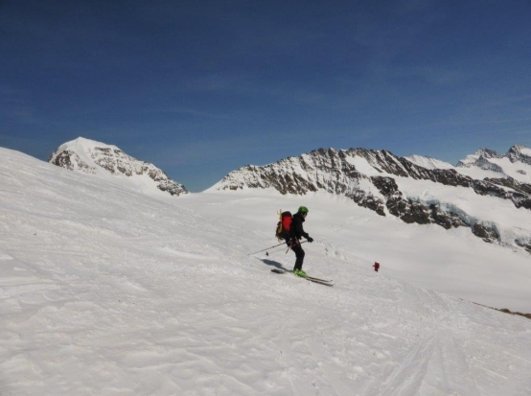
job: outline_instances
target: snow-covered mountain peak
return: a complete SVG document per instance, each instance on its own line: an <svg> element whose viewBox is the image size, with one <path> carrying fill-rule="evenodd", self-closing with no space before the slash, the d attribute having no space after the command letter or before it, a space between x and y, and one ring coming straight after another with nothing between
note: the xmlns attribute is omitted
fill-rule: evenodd
<svg viewBox="0 0 531 396"><path fill-rule="evenodd" d="M160 169L154 165L137 159L123 152L119 147L88 139L79 137L63 144L53 153L48 162L73 171L97 175L111 175L124 178L130 183L134 183L138 188L145 192L162 191L178 196L187 192L184 186L172 180Z"/></svg>
<svg viewBox="0 0 531 396"><path fill-rule="evenodd" d="M459 161L457 166L462 166L467 167L477 165L478 161L482 161L494 158L499 158L500 156L495 151L488 149L484 148L476 151L475 153L467 155L465 158Z"/></svg>
<svg viewBox="0 0 531 396"><path fill-rule="evenodd" d="M463 174L477 179L496 178L514 179L521 183L531 184L531 149L521 145L516 145L511 147L506 154L501 155L492 150L486 149L482 149L458 162L456 170Z"/></svg>
<svg viewBox="0 0 531 396"><path fill-rule="evenodd" d="M79 170L86 173L97 174L101 174L110 172L114 173L108 165L105 167L99 162L101 158L107 157L108 158L122 156L122 151L116 146L103 143L81 137L79 137L73 140L63 143L51 156L49 162L70 170Z"/></svg>
<svg viewBox="0 0 531 396"><path fill-rule="evenodd" d="M529 165L531 165L531 148L521 145L515 145L510 148L507 154L507 157L513 162L519 161Z"/></svg>
<svg viewBox="0 0 531 396"><path fill-rule="evenodd" d="M72 140L73 141L66 142L61 146L74 147L83 150L92 150L98 148L102 148L106 147L115 149L120 150L117 146L109 144L105 144L105 143L82 137L77 138Z"/></svg>

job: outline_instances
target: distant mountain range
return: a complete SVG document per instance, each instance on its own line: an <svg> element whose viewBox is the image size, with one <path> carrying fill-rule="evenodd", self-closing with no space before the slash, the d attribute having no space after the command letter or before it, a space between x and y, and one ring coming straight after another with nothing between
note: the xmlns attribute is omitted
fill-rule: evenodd
<svg viewBox="0 0 531 396"><path fill-rule="evenodd" d="M64 143L51 155L49 162L56 165L73 171L77 171L89 174L106 175L111 175L122 178L128 182L136 184L139 189L147 192L162 191L177 196L188 193L186 188L181 184L170 179L163 171L152 164L137 159L125 153L119 147L79 137L75 140Z"/></svg>
<svg viewBox="0 0 531 396"><path fill-rule="evenodd" d="M531 149L523 146L514 146L504 155L500 155L491 150L481 150L467 157L454 166L435 159L420 156L400 157L386 150L351 149L345 150L321 149L296 157L290 157L266 166L249 165L231 172L209 190L273 189L283 194L301 195L320 191L347 197L359 205L370 209L383 216L392 215L407 223L436 224L448 229L455 227L469 227L474 234L486 241L524 249L531 253L531 226L517 219L519 211L531 211Z"/></svg>
<svg viewBox="0 0 531 396"><path fill-rule="evenodd" d="M323 192L349 198L358 205L374 211L382 216L393 216L407 223L426 224L435 224L445 228L468 227L472 233L485 241L531 252L531 226L520 213L531 211L531 149L523 146L514 146L505 154L501 155L489 149L483 149L469 155L455 166L437 159L416 155L408 157L400 157L386 150L373 150L360 148L343 150L333 149L320 149L263 166L248 165L231 172L208 190L211 191L233 191L251 189L275 190L281 194L305 195L309 193ZM134 183L142 191L162 191L177 196L188 193L183 185L170 179L165 173L154 165L131 157L115 146L83 138L79 138L61 145L51 156L49 162L67 169L80 172L118 177L129 183Z"/></svg>

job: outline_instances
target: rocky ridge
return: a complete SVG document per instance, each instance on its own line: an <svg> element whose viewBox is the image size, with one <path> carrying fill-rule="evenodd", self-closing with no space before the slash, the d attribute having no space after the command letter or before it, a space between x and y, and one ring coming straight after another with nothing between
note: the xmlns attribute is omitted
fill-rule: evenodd
<svg viewBox="0 0 531 396"><path fill-rule="evenodd" d="M269 165L261 166L248 165L230 173L211 188L215 190L235 190L251 188L274 189L283 194L303 195L310 192L324 191L333 194L346 196L361 206L370 209L383 216L389 215L396 216L406 223L429 224L437 224L447 229L457 227L469 227L474 234L487 242L494 242L521 247L531 253L531 236L525 231L520 231L510 240L502 240L499 227L487 219L478 219L451 202L441 201L415 196L406 190L407 180L425 181L449 187L470 189L477 195L494 197L511 202L515 209L531 210L531 184L522 183L498 171L500 177L478 180L458 172L458 168L428 169L418 165L406 158L397 156L386 150L350 149L341 151L331 148L316 150L298 157L290 157ZM477 166L490 158L499 157L494 151L484 150L481 155L468 159L468 163ZM525 148L516 146L509 151L516 162L525 159Z"/></svg>

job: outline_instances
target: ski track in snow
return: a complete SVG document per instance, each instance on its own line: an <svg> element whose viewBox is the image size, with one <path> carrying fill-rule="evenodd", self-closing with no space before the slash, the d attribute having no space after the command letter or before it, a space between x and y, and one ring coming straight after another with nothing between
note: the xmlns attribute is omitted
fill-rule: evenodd
<svg viewBox="0 0 531 396"><path fill-rule="evenodd" d="M414 286L395 278L390 258L383 262L382 273L371 272L372 259L351 234L344 234L348 223L365 231L372 221L384 221L355 208L351 214L339 209L332 226L327 229L325 208L331 201L311 200L311 214L305 226L317 242L304 245L307 255L305 267L312 275L334 278L333 289L287 275L271 274L271 265L292 266L292 254L284 255L284 248L271 250L270 255L246 256L249 252L270 244L277 209L298 206L301 197L256 196L243 194L200 194L177 199L154 199L122 189L110 182L65 172L31 159L3 151L23 172L13 177L5 168L3 158L0 170L0 395L7 395L468 395L531 395L531 320L507 315L434 291ZM381 238L379 249L387 249Z"/></svg>

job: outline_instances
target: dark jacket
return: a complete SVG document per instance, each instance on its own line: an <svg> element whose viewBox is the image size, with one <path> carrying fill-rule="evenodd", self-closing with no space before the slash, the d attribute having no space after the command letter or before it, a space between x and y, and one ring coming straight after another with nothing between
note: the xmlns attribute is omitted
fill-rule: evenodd
<svg viewBox="0 0 531 396"><path fill-rule="evenodd" d="M304 230L303 228L303 224L305 220L304 216L300 213L296 213L293 217L290 233L290 238L295 238L299 240L303 237L307 239L311 238L310 237Z"/></svg>

